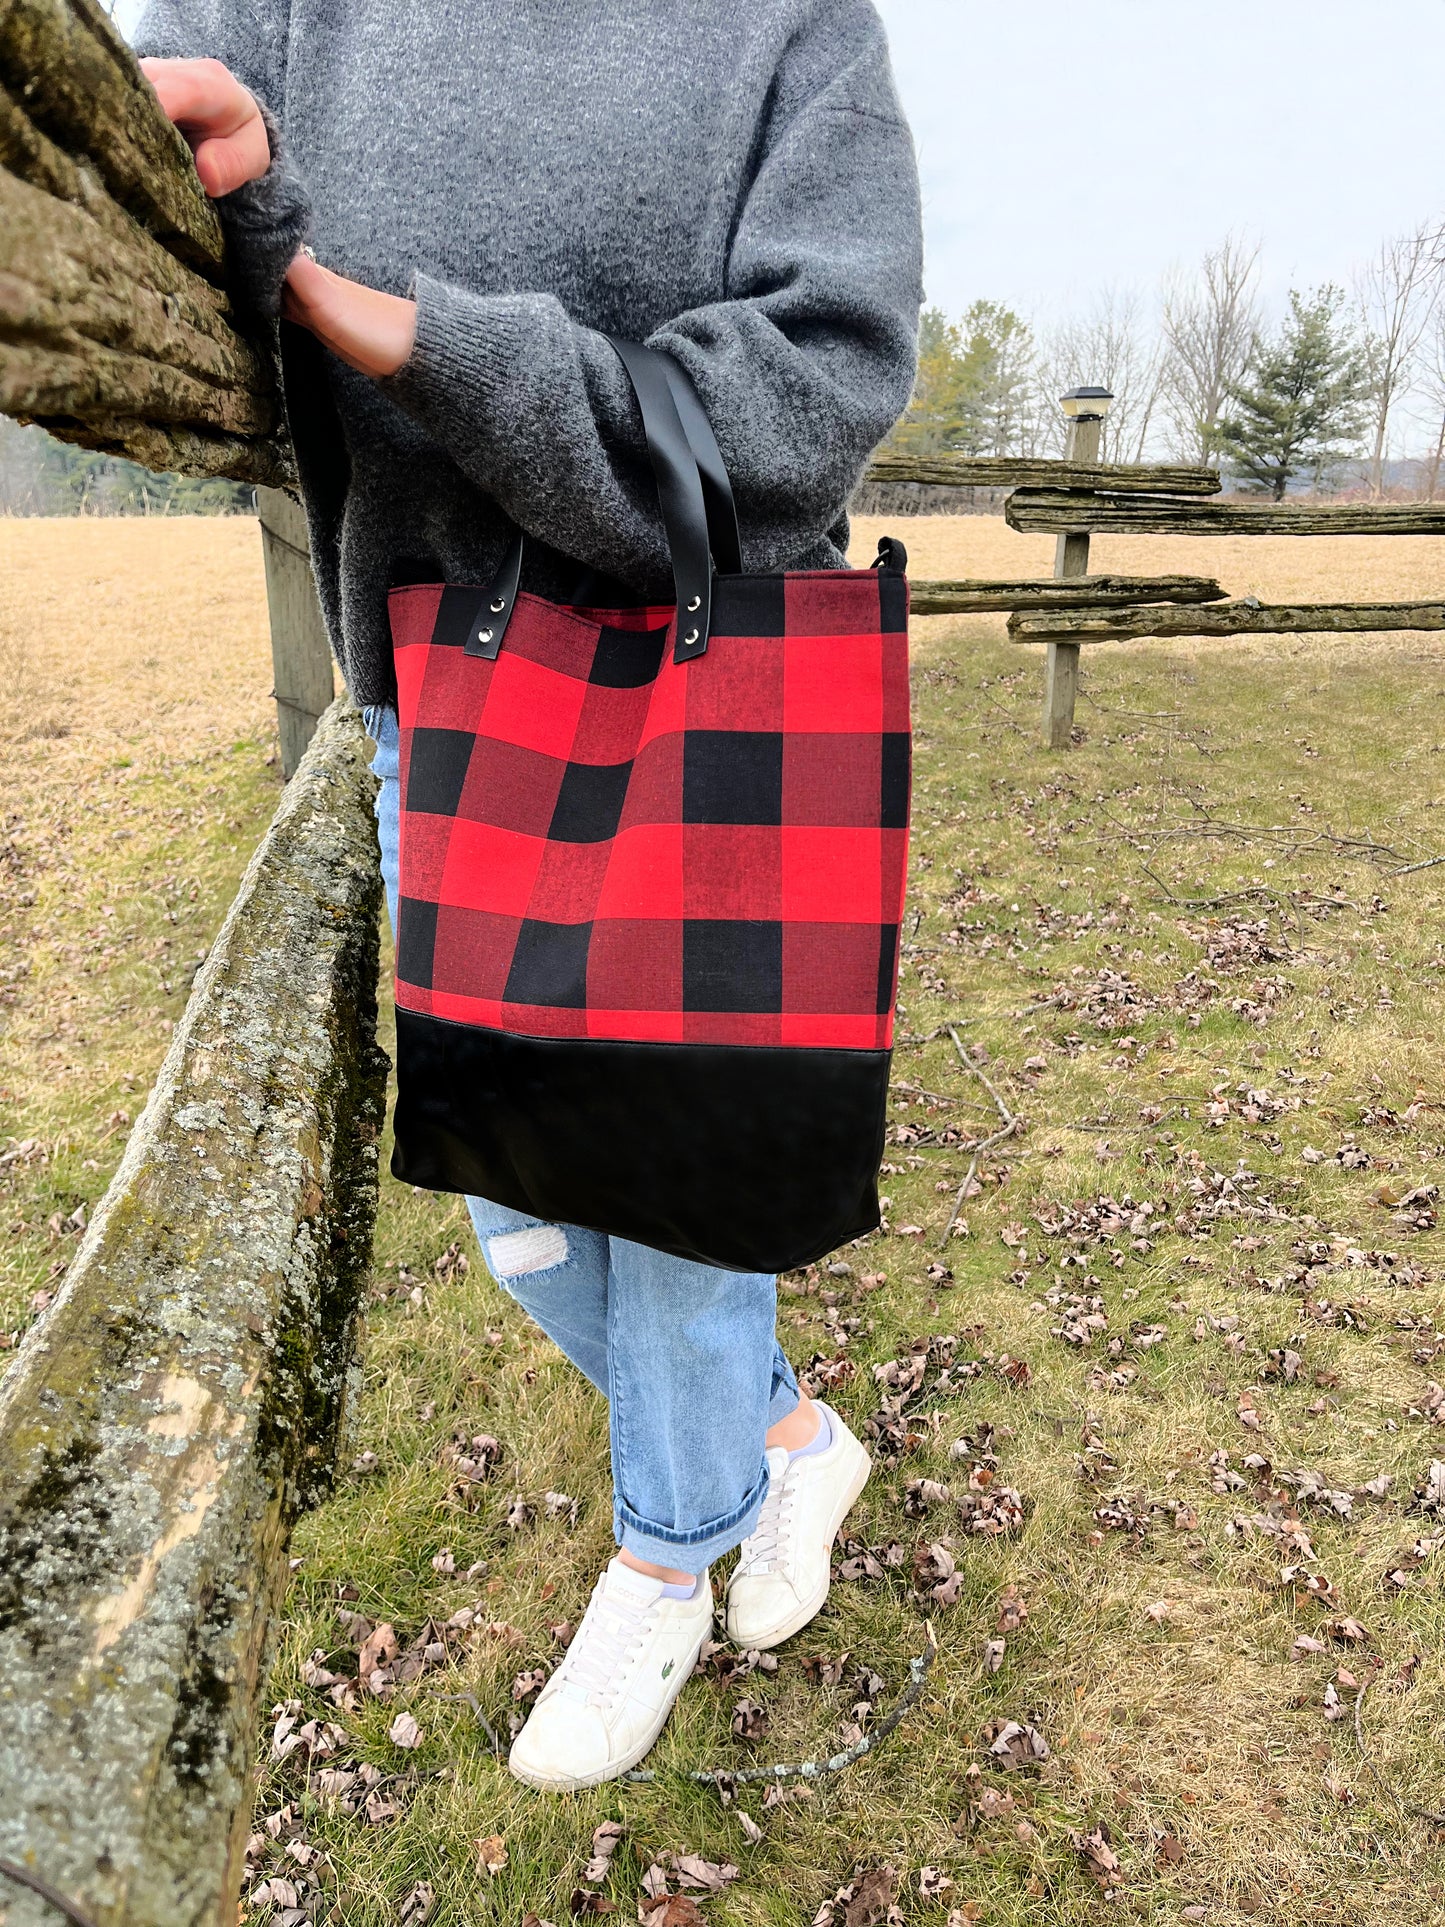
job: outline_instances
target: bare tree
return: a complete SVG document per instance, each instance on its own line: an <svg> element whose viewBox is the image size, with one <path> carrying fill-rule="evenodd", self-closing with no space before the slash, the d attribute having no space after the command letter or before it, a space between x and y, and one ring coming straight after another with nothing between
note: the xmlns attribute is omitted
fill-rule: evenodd
<svg viewBox="0 0 1445 1927"><path fill-rule="evenodd" d="M1161 364L1158 343L1146 326L1141 299L1134 290L1106 289L1080 319L1065 323L1053 332L1041 362L1052 394L1043 398L1059 420L1057 396L1073 386L1101 385L1111 390L1115 398L1106 422L1101 454L1107 462L1141 462L1157 415L1161 393Z"/></svg>
<svg viewBox="0 0 1445 1927"><path fill-rule="evenodd" d="M1445 477L1445 302L1439 302L1436 307L1427 342L1423 350L1419 388L1432 422L1433 441L1421 465L1420 485L1424 500L1434 501Z"/></svg>
<svg viewBox="0 0 1445 1927"><path fill-rule="evenodd" d="M1409 234L1386 241L1357 278L1356 295L1368 340L1371 368L1371 415L1368 477L1371 494L1377 498L1383 493L1391 417L1414 378L1420 344L1439 305L1441 276L1445 263L1445 223L1435 221L1422 224Z"/></svg>
<svg viewBox="0 0 1445 1927"><path fill-rule="evenodd" d="M1191 282L1175 275L1165 289L1162 311L1162 406L1172 428L1173 451L1180 459L1207 465L1219 454L1218 427L1230 384L1242 379L1260 327L1256 286L1260 247L1232 234L1206 255Z"/></svg>

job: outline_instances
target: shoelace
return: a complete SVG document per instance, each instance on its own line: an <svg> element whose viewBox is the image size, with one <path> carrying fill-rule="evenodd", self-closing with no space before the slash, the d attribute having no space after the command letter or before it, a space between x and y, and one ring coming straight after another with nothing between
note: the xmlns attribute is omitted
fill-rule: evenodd
<svg viewBox="0 0 1445 1927"><path fill-rule="evenodd" d="M644 1644L656 1611L656 1603L604 1591L605 1581L596 1589L582 1624L565 1657L561 1671L567 1684L578 1688L590 1703L605 1711L619 1695L628 1658Z"/></svg>
<svg viewBox="0 0 1445 1927"><path fill-rule="evenodd" d="M793 1501L795 1496L792 1470L790 1466L781 1476L772 1480L755 1528L741 1549L739 1571L751 1574L770 1573L776 1565L787 1563L782 1557L791 1525Z"/></svg>

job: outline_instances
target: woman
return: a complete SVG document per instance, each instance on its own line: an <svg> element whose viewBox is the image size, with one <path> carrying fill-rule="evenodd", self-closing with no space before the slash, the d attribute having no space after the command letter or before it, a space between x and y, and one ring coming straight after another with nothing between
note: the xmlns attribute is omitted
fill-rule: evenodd
<svg viewBox="0 0 1445 1927"><path fill-rule="evenodd" d="M383 864L395 922L399 747L386 592L400 582L490 580L514 525L528 535L525 587L553 599L606 606L667 599L668 558L635 401L607 334L668 350L692 376L732 477L749 571L844 567L847 502L871 451L908 402L914 370L921 248L916 163L870 0L259 0L153 0L137 35L147 71L226 223L240 296L266 316L281 314L286 388L320 592L338 659L375 740ZM491 1273L609 1399L618 1554L601 1576L577 1635L511 1750L512 1770L535 1786L574 1789L624 1773L651 1748L713 1625L709 1564L740 1546L726 1598L726 1630L742 1648L772 1647L806 1625L827 1598L831 1543L870 1472L868 1455L835 1413L802 1393L775 1339L775 1279L720 1270L471 1199L470 1209Z"/></svg>

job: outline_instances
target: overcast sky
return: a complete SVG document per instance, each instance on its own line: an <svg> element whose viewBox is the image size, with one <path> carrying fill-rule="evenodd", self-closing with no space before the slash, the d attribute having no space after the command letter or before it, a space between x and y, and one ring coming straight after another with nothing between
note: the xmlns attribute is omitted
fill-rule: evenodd
<svg viewBox="0 0 1445 1927"><path fill-rule="evenodd" d="M985 295L1042 317L1059 314L1105 283L1150 292L1173 262L1191 263L1233 228L1262 241L1265 291L1278 302L1290 286L1344 280L1384 236L1445 210L1445 0L877 0L890 32L900 88L917 137L924 183L929 297L953 313Z"/></svg>
<svg viewBox="0 0 1445 1927"><path fill-rule="evenodd" d="M1042 321L1059 315L1107 284L1151 294L1171 264L1189 265L1233 228L1263 242L1264 292L1277 304L1290 286L1345 280L1382 237L1445 209L1445 0L877 0L889 28L902 95L917 136L924 180L929 297L954 313L981 295L1008 302ZM139 0L119 0L117 16L129 27Z"/></svg>

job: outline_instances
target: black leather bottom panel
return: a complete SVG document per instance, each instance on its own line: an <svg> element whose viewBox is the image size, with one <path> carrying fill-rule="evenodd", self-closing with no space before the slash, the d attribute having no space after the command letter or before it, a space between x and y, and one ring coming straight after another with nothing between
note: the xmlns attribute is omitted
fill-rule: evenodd
<svg viewBox="0 0 1445 1927"><path fill-rule="evenodd" d="M545 1221L577 1224L725 1268L759 1272L791 1269L878 1225L877 1171L883 1145L889 1054L877 1052L541 1039L471 1028L399 1009L394 1175L426 1189L477 1194Z"/></svg>

